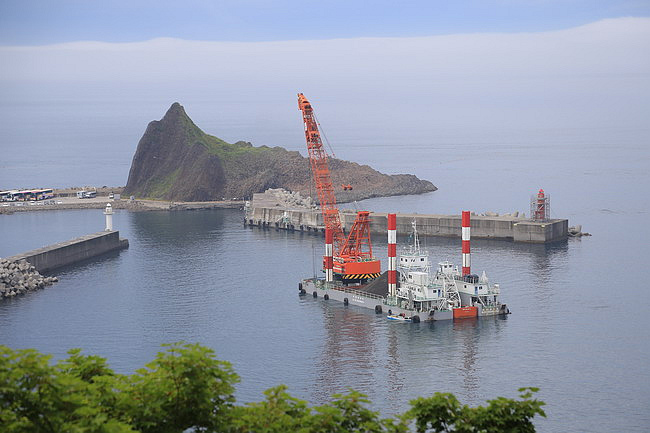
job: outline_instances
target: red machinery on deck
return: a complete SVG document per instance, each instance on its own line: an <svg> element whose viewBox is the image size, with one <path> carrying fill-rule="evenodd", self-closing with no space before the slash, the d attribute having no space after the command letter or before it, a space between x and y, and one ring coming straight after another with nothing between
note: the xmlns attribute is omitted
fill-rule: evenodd
<svg viewBox="0 0 650 433"><path fill-rule="evenodd" d="M328 164L328 156L323 146L317 122L314 115L312 106L303 94L298 93L298 105L303 117L307 147L312 171L326 229L330 229L333 237L333 265L335 278L348 282L361 282L379 277L381 270L380 261L373 257L369 228L369 211L359 211L347 239L345 238L335 197L334 189Z"/></svg>

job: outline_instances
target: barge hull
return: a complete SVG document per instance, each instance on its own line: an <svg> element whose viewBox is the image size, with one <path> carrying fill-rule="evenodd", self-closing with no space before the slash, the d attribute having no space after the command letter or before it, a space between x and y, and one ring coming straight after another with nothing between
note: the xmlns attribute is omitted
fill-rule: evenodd
<svg viewBox="0 0 650 433"><path fill-rule="evenodd" d="M321 279L310 278L302 281L300 287L305 296L311 296L341 302L345 305L353 305L372 310L385 316L389 314L404 315L408 317L418 317L420 322L427 322L449 320L461 320L480 317L502 315L506 315L510 313L504 303L497 309L484 309L480 305L472 307L463 307L462 309L470 308L474 312L470 315L461 313L454 314L454 310L440 310L425 312L418 312L402 308L398 306L388 304L385 297L360 290L358 286L342 286L336 283L328 283Z"/></svg>

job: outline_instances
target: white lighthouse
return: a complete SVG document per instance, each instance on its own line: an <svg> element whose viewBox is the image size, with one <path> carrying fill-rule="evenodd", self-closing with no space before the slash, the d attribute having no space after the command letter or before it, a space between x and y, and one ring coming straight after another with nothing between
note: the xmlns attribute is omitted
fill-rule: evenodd
<svg viewBox="0 0 650 433"><path fill-rule="evenodd" d="M112 219L113 213L112 207L110 203L107 203L104 213L106 217L106 226L105 231L113 231L113 223Z"/></svg>

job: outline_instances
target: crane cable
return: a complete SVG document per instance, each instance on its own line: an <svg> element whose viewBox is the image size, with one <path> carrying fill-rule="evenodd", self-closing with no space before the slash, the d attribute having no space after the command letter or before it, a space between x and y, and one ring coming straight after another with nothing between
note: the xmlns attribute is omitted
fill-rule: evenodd
<svg viewBox="0 0 650 433"><path fill-rule="evenodd" d="M322 126L318 120L314 111L312 111L312 114L320 132L325 140L326 143L331 153L331 157L333 158L337 158L331 145L328 139Z"/></svg>

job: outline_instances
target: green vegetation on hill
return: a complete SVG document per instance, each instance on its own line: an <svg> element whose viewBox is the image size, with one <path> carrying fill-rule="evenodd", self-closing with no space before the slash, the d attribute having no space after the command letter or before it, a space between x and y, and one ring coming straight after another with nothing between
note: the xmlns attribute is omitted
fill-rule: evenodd
<svg viewBox="0 0 650 433"><path fill-rule="evenodd" d="M208 134L204 132L185 114L183 109L183 114L178 117L188 145L201 145L211 154L216 155L225 159L238 157L252 153L262 153L269 149L267 146L255 147L250 142L240 141L233 143L229 143L217 137Z"/></svg>
<svg viewBox="0 0 650 433"><path fill-rule="evenodd" d="M218 156L223 160L233 159L245 157L247 155L263 155L272 149L266 146L254 147L250 142L239 141L235 143L229 143L216 137L204 133L204 138L199 143L205 146L211 154Z"/></svg>
<svg viewBox="0 0 650 433"><path fill-rule="evenodd" d="M267 433L301 432L305 433L346 432L384 433L433 432L535 432L533 417L544 416L543 402L533 398L535 388L522 388L519 400L500 397L474 408L462 404L450 393L436 393L432 397L412 399L410 411L392 418L381 419L378 413L370 410L365 396L351 389L347 394L335 395L330 403L313 407L287 393L284 385L265 391L265 401L238 406L234 397L235 385L240 380L228 362L216 360L212 350L196 344L177 343L169 345L151 362L131 375L120 375L111 370L103 357L82 354L79 349L71 350L67 359L51 364L51 357L32 350L14 350L0 345L0 425L5 433L75 432L96 433L154 432L159 433L183 432L191 429L198 432Z"/></svg>
<svg viewBox="0 0 650 433"><path fill-rule="evenodd" d="M180 170L180 168L178 168L166 176L160 178L155 178L151 179L149 189L149 196L142 198L153 199L164 196L174 184L177 181Z"/></svg>

